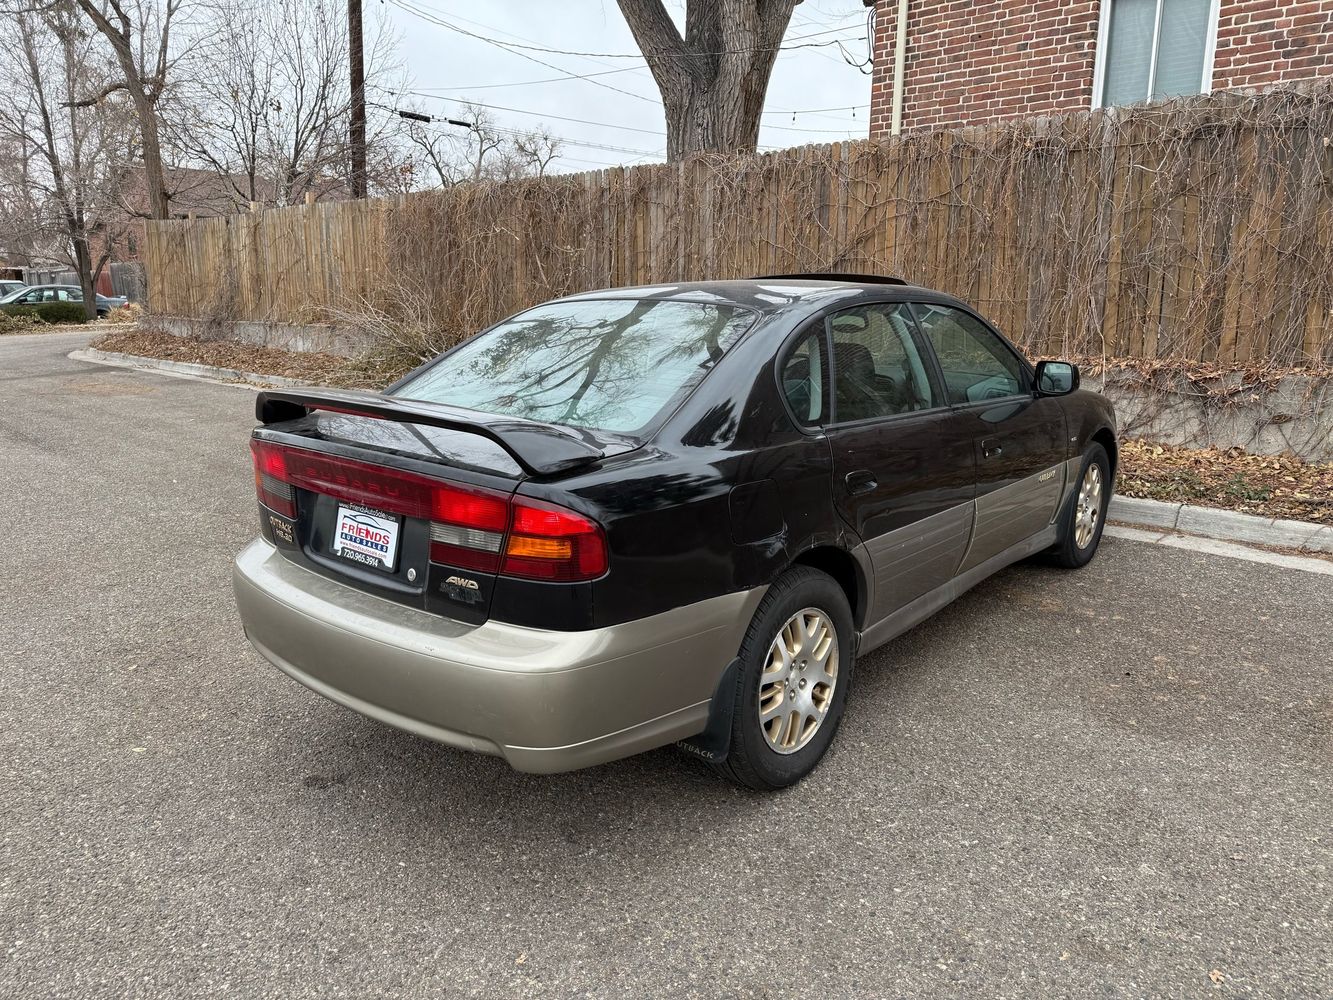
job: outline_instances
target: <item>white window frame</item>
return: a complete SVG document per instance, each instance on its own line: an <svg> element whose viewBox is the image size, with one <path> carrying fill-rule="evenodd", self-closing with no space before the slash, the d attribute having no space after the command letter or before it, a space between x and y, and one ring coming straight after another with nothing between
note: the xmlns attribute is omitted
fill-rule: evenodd
<svg viewBox="0 0 1333 1000"><path fill-rule="evenodd" d="M1101 0L1095 62L1093 93L1090 107L1094 109L1103 107L1104 86L1107 68L1108 43L1112 8L1116 0ZM1211 0L1208 18L1208 32L1205 45L1200 93L1210 93L1213 89L1214 65L1220 14L1220 0ZM1153 50L1150 57L1148 86L1143 101L1150 101L1155 83L1156 66L1164 0L1156 0L1156 9L1153 38Z"/></svg>

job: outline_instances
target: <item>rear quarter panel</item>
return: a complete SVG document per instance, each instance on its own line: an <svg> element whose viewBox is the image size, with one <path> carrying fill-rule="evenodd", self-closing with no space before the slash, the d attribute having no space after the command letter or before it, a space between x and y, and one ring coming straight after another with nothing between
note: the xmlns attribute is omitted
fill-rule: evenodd
<svg viewBox="0 0 1333 1000"><path fill-rule="evenodd" d="M518 492L577 508L606 526L611 564L607 576L591 583L591 619L585 627L600 627L646 616L713 597L771 583L799 553L815 545L838 543L841 529L832 507L830 453L824 435L804 433L793 424L778 394L772 363L786 331L760 328L735 347L664 426L653 442L633 454L602 463L601 468L558 482L524 481Z"/></svg>

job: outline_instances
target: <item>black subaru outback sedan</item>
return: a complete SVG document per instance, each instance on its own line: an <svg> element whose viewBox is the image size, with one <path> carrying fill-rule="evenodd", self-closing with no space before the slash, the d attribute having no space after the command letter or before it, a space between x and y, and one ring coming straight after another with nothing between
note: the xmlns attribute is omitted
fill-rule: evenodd
<svg viewBox="0 0 1333 1000"><path fill-rule="evenodd" d="M1078 369L1065 362L1030 363L961 300L890 278L798 275L609 290L562 298L522 312L444 353L381 393L276 390L259 394L252 444L261 535L236 558L235 593L247 635L260 653L304 685L371 718L458 747L501 756L517 769L542 773L581 768L678 741L735 781L764 790L788 785L811 771L832 741L852 686L854 659L921 621L1000 568L1039 552L1072 569L1094 557L1112 487L1117 451L1114 413L1105 398L1079 388Z"/></svg>

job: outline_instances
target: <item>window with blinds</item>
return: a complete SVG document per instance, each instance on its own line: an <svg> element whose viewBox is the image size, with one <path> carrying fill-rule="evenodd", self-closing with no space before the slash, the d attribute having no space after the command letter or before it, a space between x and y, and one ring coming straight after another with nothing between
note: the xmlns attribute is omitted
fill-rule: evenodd
<svg viewBox="0 0 1333 1000"><path fill-rule="evenodd" d="M1210 91L1212 52L1217 21L1216 0L1105 0L1097 69L1098 91L1096 105L1113 106Z"/></svg>

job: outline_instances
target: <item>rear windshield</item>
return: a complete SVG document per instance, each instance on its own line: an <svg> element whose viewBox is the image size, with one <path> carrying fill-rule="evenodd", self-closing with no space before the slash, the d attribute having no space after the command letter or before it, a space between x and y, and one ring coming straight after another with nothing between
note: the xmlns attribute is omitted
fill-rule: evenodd
<svg viewBox="0 0 1333 1000"><path fill-rule="evenodd" d="M469 340L397 390L394 395L522 418L628 434L652 425L689 392L753 321L753 313L730 305L646 299L642 300L585 300L551 303L531 309Z"/></svg>

